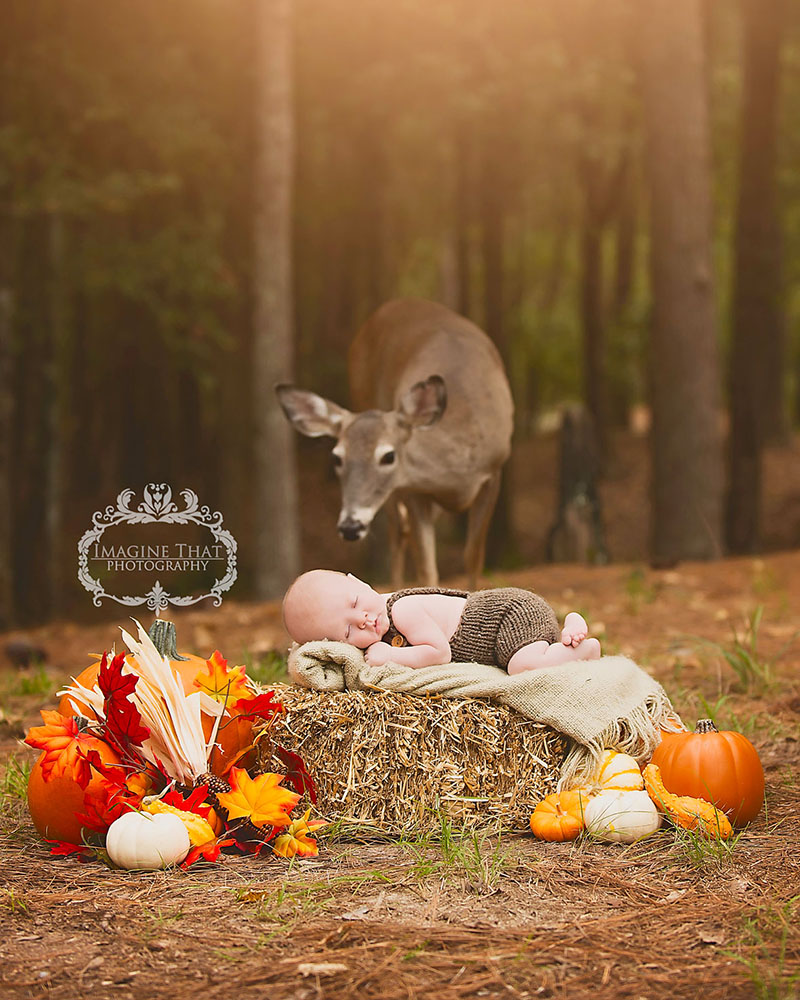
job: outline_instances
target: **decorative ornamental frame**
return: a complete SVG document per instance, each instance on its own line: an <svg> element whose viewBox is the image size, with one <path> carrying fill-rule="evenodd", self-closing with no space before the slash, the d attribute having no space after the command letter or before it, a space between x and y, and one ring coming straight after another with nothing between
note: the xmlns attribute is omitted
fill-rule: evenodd
<svg viewBox="0 0 800 1000"><path fill-rule="evenodd" d="M237 577L237 544L230 532L222 527L222 514L218 511L212 513L207 505L201 506L196 493L189 489L181 490L180 495L186 505L182 510L172 498L172 488L166 483L149 483L143 489L143 499L134 510L131 505L136 491L126 488L117 497L116 507L109 505L102 511L94 512L92 519L93 527L84 532L78 544L78 580L92 595L93 604L99 607L105 598L129 606L145 605L158 616L170 605L188 606L209 598L220 607L223 593L232 587ZM151 589L142 596L117 596L106 591L102 583L90 574L88 564L90 547L101 539L107 528L122 524L156 523L186 524L193 523L209 530L215 539L225 547L227 554L225 575L220 579L216 579L209 592L199 595L178 596L170 594L157 579Z"/></svg>

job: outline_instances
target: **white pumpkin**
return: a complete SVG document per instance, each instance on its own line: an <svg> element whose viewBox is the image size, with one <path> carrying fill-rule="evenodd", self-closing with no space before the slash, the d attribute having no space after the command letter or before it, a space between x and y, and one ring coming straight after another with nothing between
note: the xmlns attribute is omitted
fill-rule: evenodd
<svg viewBox="0 0 800 1000"><path fill-rule="evenodd" d="M150 814L130 811L115 820L108 829L106 840L106 849L111 860L119 867L130 870L135 869L150 870L159 869L182 862L190 850L190 841L186 827L177 815L169 813Z"/></svg>
<svg viewBox="0 0 800 1000"><path fill-rule="evenodd" d="M599 839L612 842L631 843L650 835L660 827L661 816L646 791L606 791L595 796L586 806L584 816L587 831Z"/></svg>
<svg viewBox="0 0 800 1000"><path fill-rule="evenodd" d="M600 756L594 773L587 789L594 792L615 791L636 791L644 789L644 780L637 761L631 756L614 750L606 749Z"/></svg>

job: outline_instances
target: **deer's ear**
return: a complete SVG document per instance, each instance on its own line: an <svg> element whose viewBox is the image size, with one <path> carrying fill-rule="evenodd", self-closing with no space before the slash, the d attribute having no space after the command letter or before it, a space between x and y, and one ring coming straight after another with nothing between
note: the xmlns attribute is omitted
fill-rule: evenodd
<svg viewBox="0 0 800 1000"><path fill-rule="evenodd" d="M447 394L444 379L437 375L432 375L424 381L417 383L407 390L401 399L398 411L403 419L415 427L429 427L438 421L445 411L447 404Z"/></svg>
<svg viewBox="0 0 800 1000"><path fill-rule="evenodd" d="M349 416L349 411L335 403L309 391L299 389L287 384L279 384L274 387L280 404L287 418L300 433L310 437L327 436L339 438L345 417Z"/></svg>

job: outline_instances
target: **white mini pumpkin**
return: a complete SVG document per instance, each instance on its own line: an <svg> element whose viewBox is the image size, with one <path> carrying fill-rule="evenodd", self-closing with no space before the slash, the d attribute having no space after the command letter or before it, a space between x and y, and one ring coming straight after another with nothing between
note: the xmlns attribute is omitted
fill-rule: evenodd
<svg viewBox="0 0 800 1000"><path fill-rule="evenodd" d="M129 812L116 819L107 830L106 849L111 860L119 867L130 870L135 869L150 870L159 869L182 862L190 850L190 841L186 827L177 815L169 813L150 814L137 812Z"/></svg>
<svg viewBox="0 0 800 1000"><path fill-rule="evenodd" d="M599 839L612 842L631 843L650 835L660 827L661 816L646 791L607 791L596 795L586 806L584 816L587 831Z"/></svg>
<svg viewBox="0 0 800 1000"><path fill-rule="evenodd" d="M644 781L637 761L632 756L613 750L605 749L599 758L595 771L589 784L589 790L597 792L614 791L636 791L644 789Z"/></svg>

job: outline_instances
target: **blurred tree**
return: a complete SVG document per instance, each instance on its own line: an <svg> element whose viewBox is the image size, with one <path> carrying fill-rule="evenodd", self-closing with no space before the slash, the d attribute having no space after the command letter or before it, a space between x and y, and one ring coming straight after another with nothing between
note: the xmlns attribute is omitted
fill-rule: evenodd
<svg viewBox="0 0 800 1000"><path fill-rule="evenodd" d="M299 571L299 514L294 435L274 396L273 385L292 380L292 196L294 131L292 93L292 0L261 0L256 6L255 106L256 124L256 149L254 179L254 357L252 385L254 404L255 583L257 596L268 599L280 596Z"/></svg>
<svg viewBox="0 0 800 1000"><path fill-rule="evenodd" d="M650 349L653 472L652 495L651 559L658 566L686 558L717 558L721 555L722 471L720 377L716 338L712 241L710 145L706 74L700 0L660 0L640 8L641 70L648 158L653 316Z"/></svg>
<svg viewBox="0 0 800 1000"><path fill-rule="evenodd" d="M12 480L11 453L13 400L12 381L12 356L13 292L7 277L0 266L0 629L8 629L13 624L15 617L15 599L13 583L12 506L11 484ZM4 255L2 238L6 227L0 226L0 258Z"/></svg>
<svg viewBox="0 0 800 1000"><path fill-rule="evenodd" d="M778 108L784 0L742 0L742 88L739 148L739 186L736 217L732 311L732 337L729 366L730 415L729 472L726 527L728 548L735 553L755 552L760 548L762 471L762 452L765 442L785 436L784 390L786 367L784 344L784 309L782 299L782 248L777 192Z"/></svg>

